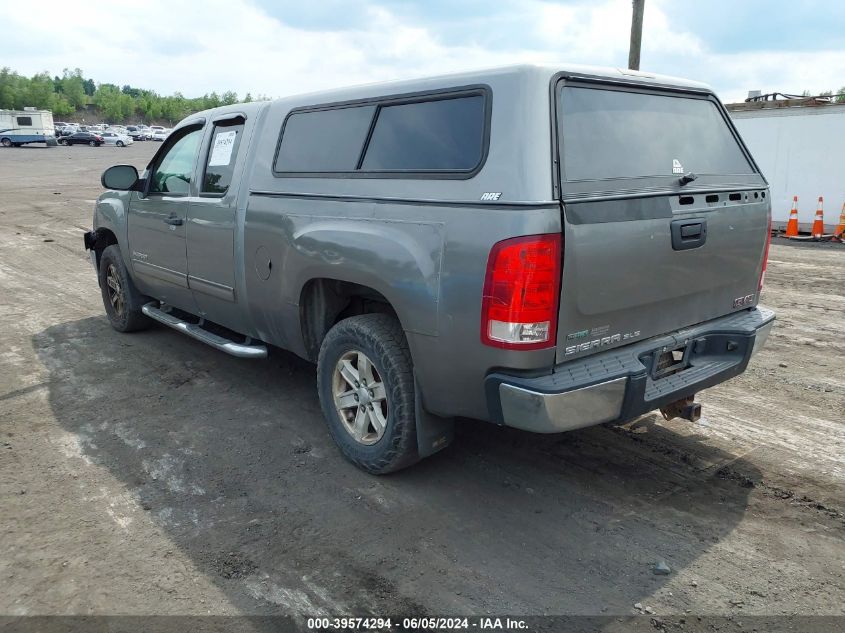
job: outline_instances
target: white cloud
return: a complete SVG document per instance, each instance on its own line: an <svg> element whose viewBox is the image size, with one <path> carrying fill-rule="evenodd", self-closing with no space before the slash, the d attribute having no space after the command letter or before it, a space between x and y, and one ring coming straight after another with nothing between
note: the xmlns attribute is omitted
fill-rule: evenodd
<svg viewBox="0 0 845 633"><path fill-rule="evenodd" d="M367 26L345 29L297 29L270 15L249 0L206 0L200 3L148 0L142 4L94 0L72 11L86 27L81 30L69 25L59 28L6 5L0 12L6 35L0 42L0 62L28 75L45 69L56 75L65 67L79 67L96 80L153 89L165 94L178 91L188 96L232 90L278 96L337 86L447 72L526 61L556 61L618 66L626 64L631 10L630 0L608 0L571 5L539 0L511 0L505 9L512 13L513 23L504 22L495 2L490 4L491 17L477 16L467 23L466 43L450 44L437 32L434 19L416 23L374 0L364 9L367 19L355 22ZM788 90L803 87L835 88L845 77L845 53L833 51L793 54L779 50L728 54L710 49L701 37L673 26L669 0L651 0L646 6L643 43L643 69L708 81L728 100L743 98L747 89ZM41 3L44 16L66 14L67 4L51 1ZM480 36L485 22L497 37Z"/></svg>

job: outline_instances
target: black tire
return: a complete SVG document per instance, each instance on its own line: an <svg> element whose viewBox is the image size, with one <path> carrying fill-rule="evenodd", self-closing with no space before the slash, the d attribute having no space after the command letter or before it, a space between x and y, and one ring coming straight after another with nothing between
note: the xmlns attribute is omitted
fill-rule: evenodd
<svg viewBox="0 0 845 633"><path fill-rule="evenodd" d="M64 139L58 139L57 142L59 145L66 146L68 145L68 141Z"/></svg>
<svg viewBox="0 0 845 633"><path fill-rule="evenodd" d="M97 142L92 140L93 141L89 141L89 146L93 147L98 146L98 144Z"/></svg>
<svg viewBox="0 0 845 633"><path fill-rule="evenodd" d="M0 140L0 144L2 144L2 146L7 148L12 146L12 142L11 140L7 138L2 138L4 139Z"/></svg>
<svg viewBox="0 0 845 633"><path fill-rule="evenodd" d="M119 147L124 147L124 145L123 141L119 140L117 141L116 142L116 146Z"/></svg>
<svg viewBox="0 0 845 633"><path fill-rule="evenodd" d="M318 392L322 410L332 437L346 458L361 469L373 474L386 474L409 466L419 461L417 448L413 365L406 338L399 322L392 316L385 314L368 314L348 318L335 325L327 334L320 349L317 368ZM343 356L351 352L362 352L368 357L384 386L386 392L387 412L383 435L374 444L366 445L355 439L347 427L335 405L333 389L336 366Z"/></svg>
<svg viewBox="0 0 845 633"><path fill-rule="evenodd" d="M152 322L141 311L143 305L151 300L140 293L135 286L128 274L119 247L115 245L110 245L101 253L98 279L105 310L112 327L119 332L130 332L140 330L149 326ZM117 279L119 287L116 291L122 294L122 301L113 302L115 290L109 283L109 272ZM109 271L112 266L114 271Z"/></svg>

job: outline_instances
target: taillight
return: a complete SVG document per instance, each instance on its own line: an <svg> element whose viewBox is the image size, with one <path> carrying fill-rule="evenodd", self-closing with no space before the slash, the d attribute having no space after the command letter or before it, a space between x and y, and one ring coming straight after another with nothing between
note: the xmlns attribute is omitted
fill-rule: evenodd
<svg viewBox="0 0 845 633"><path fill-rule="evenodd" d="M767 231L763 262L758 285L758 292L762 291L765 275L767 268L768 259L771 240L771 213L769 213L767 227Z"/></svg>
<svg viewBox="0 0 845 633"><path fill-rule="evenodd" d="M484 344L502 348L528 350L553 347L556 341L557 312L560 292L561 260L561 237L559 233L519 237L496 243L491 250L488 261L482 299L481 339Z"/></svg>

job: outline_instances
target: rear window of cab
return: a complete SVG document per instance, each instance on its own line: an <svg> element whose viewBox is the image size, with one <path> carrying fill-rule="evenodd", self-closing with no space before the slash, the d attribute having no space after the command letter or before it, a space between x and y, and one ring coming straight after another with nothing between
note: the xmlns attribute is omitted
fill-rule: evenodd
<svg viewBox="0 0 845 633"><path fill-rule="evenodd" d="M343 104L292 111L284 121L274 163L274 173L278 176L321 175L329 177L408 177L414 175L422 177L470 177L480 169L486 156L489 124L489 97L487 89L472 89L455 93L424 95L411 98L394 98L351 104Z"/></svg>

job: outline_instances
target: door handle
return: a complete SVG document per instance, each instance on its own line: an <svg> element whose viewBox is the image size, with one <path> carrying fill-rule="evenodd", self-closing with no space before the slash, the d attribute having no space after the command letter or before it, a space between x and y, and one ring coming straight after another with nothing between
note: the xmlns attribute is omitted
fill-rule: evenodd
<svg viewBox="0 0 845 633"><path fill-rule="evenodd" d="M172 215L162 220L167 224L175 226L179 226L183 224L183 219L174 215Z"/></svg>
<svg viewBox="0 0 845 633"><path fill-rule="evenodd" d="M707 235L707 219L688 219L686 220L678 220L672 221L670 226L672 246L674 250L686 250L700 247L705 243Z"/></svg>

